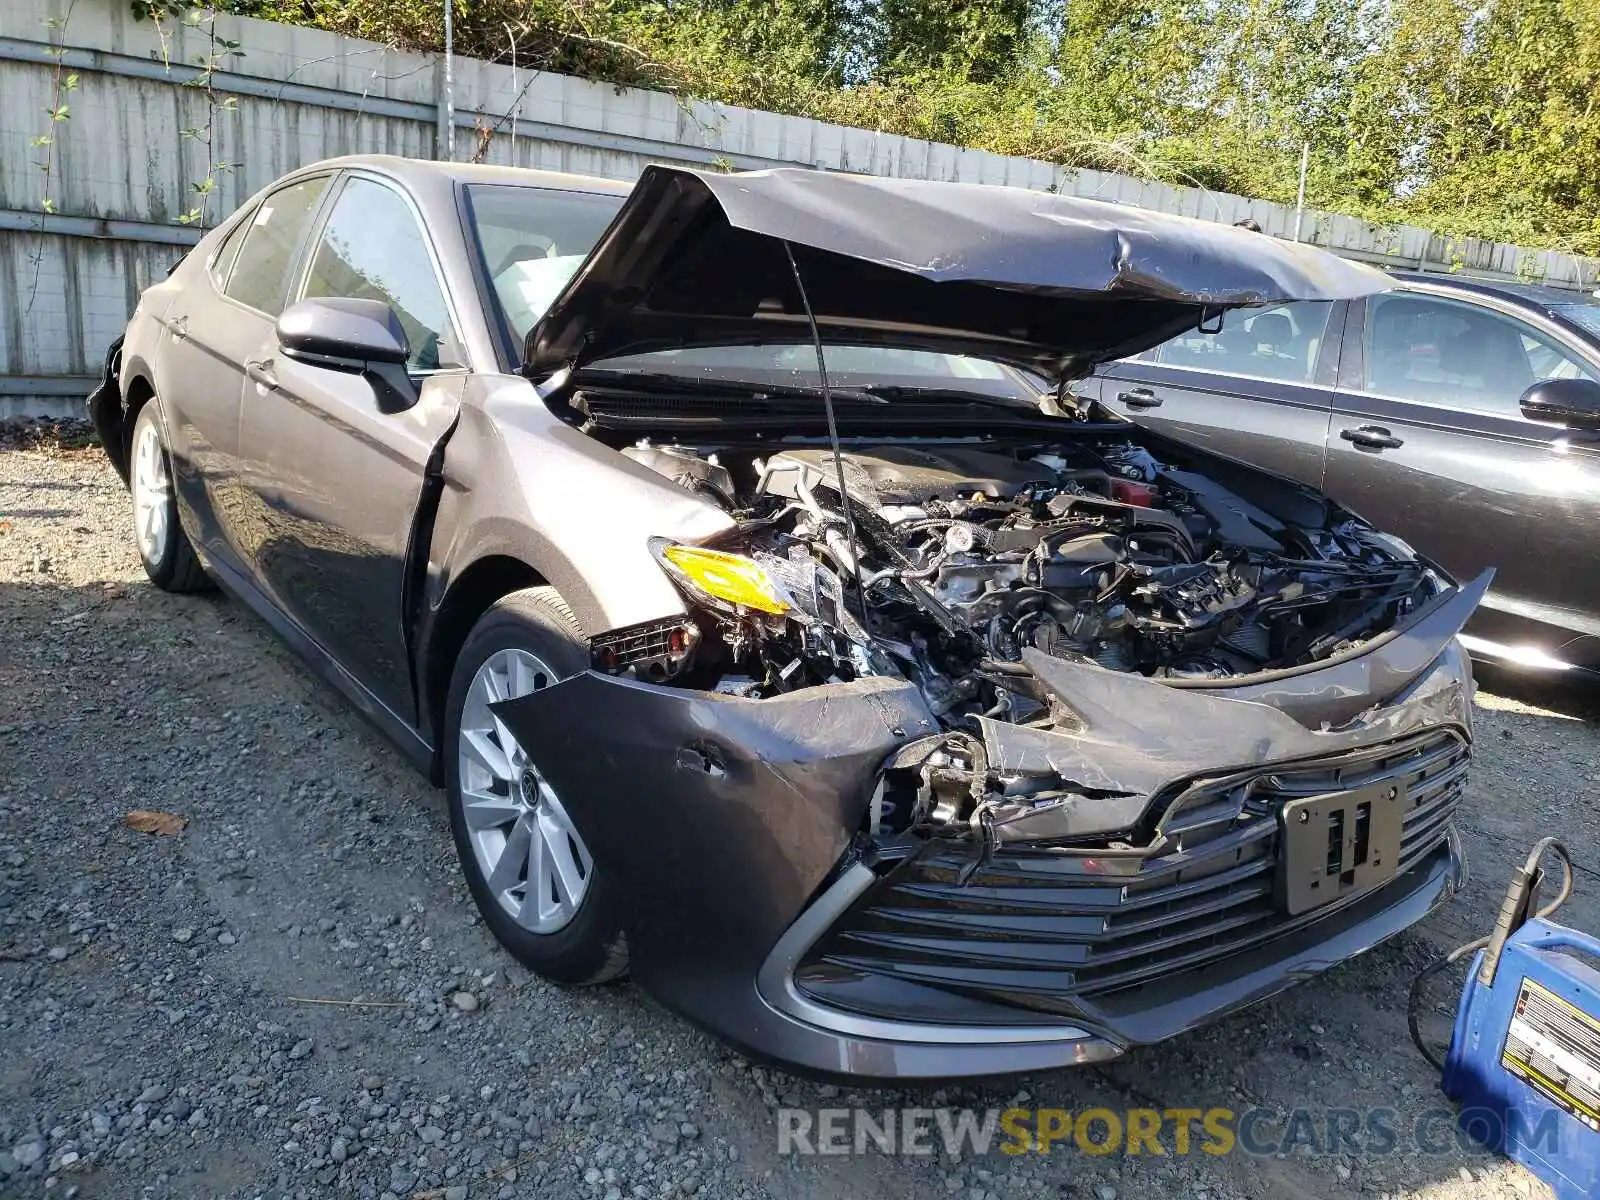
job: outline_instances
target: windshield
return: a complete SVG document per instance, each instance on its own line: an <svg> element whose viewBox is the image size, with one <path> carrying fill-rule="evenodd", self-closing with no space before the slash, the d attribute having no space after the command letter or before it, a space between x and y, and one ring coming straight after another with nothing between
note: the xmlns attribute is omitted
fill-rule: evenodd
<svg viewBox="0 0 1600 1200"><path fill-rule="evenodd" d="M1600 335L1600 303L1590 302L1559 304L1551 306L1554 312L1591 333Z"/></svg>
<svg viewBox="0 0 1600 1200"><path fill-rule="evenodd" d="M625 196L557 190L533 186L468 184L469 212L495 307L519 355L525 339L578 269L624 202ZM840 344L824 347L830 383L842 388L863 387L951 390L1034 408L1047 383L990 361L955 354L899 348ZM616 357L596 365L596 370L680 375L684 378L812 388L817 385L815 350L808 344L695 347Z"/></svg>
<svg viewBox="0 0 1600 1200"><path fill-rule="evenodd" d="M492 287L493 300L519 351L528 331L538 322L597 242L626 198L620 195L567 191L519 185L468 185L469 209L484 267Z"/></svg>

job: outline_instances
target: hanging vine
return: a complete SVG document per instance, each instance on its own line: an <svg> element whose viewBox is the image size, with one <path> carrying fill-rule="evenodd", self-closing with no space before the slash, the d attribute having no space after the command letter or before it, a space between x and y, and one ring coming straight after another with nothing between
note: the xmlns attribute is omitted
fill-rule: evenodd
<svg viewBox="0 0 1600 1200"><path fill-rule="evenodd" d="M217 76L229 58L244 56L240 41L221 36L216 27L216 9L208 7L185 10L181 18L183 28L196 31L205 30L206 52L194 56L193 63L199 70L182 84L203 94L204 122L181 129L179 136L199 149L203 164L203 175L187 184L193 204L175 218L178 223L206 229L212 221L211 201L219 186L220 177L234 169L237 164L217 158L218 115L237 111L238 103L236 96L223 94L217 87ZM173 40L170 24L174 12L164 3L141 3L135 5L136 15L151 22L158 36L164 66L171 73Z"/></svg>
<svg viewBox="0 0 1600 1200"><path fill-rule="evenodd" d="M61 18L46 18L44 22L48 33L48 53L53 60L50 103L43 109L50 122L45 132L31 139L30 146L44 151L42 159L35 162L43 177L40 204L41 213L55 214L56 206L53 192L56 157L55 149L58 136L70 116L68 96L79 87L79 75L65 69L66 33L74 4L70 4Z"/></svg>
<svg viewBox="0 0 1600 1200"><path fill-rule="evenodd" d="M44 111L50 122L44 132L30 139L30 148L44 151L42 157L33 161L42 175L39 205L40 215L38 230L43 233L46 216L56 213L57 208L54 196L57 140L70 118L69 95L79 87L79 76L65 68L67 30L76 1L72 1L61 18L46 18L44 22L48 36L48 53L53 60L50 101ZM42 269L43 247L41 243L32 256L32 272L27 310L31 313L37 293Z"/></svg>

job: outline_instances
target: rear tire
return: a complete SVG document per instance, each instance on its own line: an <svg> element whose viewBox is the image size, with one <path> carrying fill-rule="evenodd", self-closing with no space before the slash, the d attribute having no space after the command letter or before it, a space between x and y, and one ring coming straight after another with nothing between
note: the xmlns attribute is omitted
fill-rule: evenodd
<svg viewBox="0 0 1600 1200"><path fill-rule="evenodd" d="M162 430L158 406L153 399L141 406L132 435L128 478L133 499L135 541L147 576L159 589L175 593L188 593L207 590L212 586L180 522L169 455Z"/></svg>
<svg viewBox="0 0 1600 1200"><path fill-rule="evenodd" d="M498 601L477 621L458 656L449 691L445 719L444 760L448 806L455 845L473 898L490 931L518 960L543 977L562 984L598 984L624 975L629 958L614 884L587 849L560 800L531 757L489 709L489 703L527 694L584 670L588 664L579 623L552 587L538 587L516 592Z"/></svg>

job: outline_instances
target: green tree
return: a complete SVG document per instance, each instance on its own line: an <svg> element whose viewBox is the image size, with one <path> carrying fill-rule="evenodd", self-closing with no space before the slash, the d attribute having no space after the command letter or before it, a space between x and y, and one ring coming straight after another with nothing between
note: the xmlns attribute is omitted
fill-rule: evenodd
<svg viewBox="0 0 1600 1200"><path fill-rule="evenodd" d="M1026 49L1034 7L1033 0L880 0L862 7L867 15L872 78L883 80L940 74L962 82L991 83L1012 74Z"/></svg>

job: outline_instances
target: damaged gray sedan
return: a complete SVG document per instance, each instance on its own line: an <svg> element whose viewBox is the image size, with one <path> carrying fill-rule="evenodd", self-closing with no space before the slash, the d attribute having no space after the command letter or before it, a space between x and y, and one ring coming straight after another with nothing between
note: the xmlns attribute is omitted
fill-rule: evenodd
<svg viewBox="0 0 1600 1200"><path fill-rule="evenodd" d="M257 610L447 791L455 841L476 904L500 942L537 972L564 983L632 976L663 1001L747 1052L816 1072L878 1078L946 1077L1069 1066L1169 1037L1289 986L1411 925L1461 887L1463 867L1453 826L1471 742L1469 667L1455 637L1488 584L1458 585L1395 539L1305 487L1140 430L1072 396L1070 381L1189 329L1218 330L1235 307L1356 297L1386 285L1374 271L1239 230L1022 190L782 171L727 176L652 166L634 188L527 171L363 157L314 165L264 190L144 296L90 404L105 445L132 488L139 550L152 580L173 591L219 583Z"/></svg>

